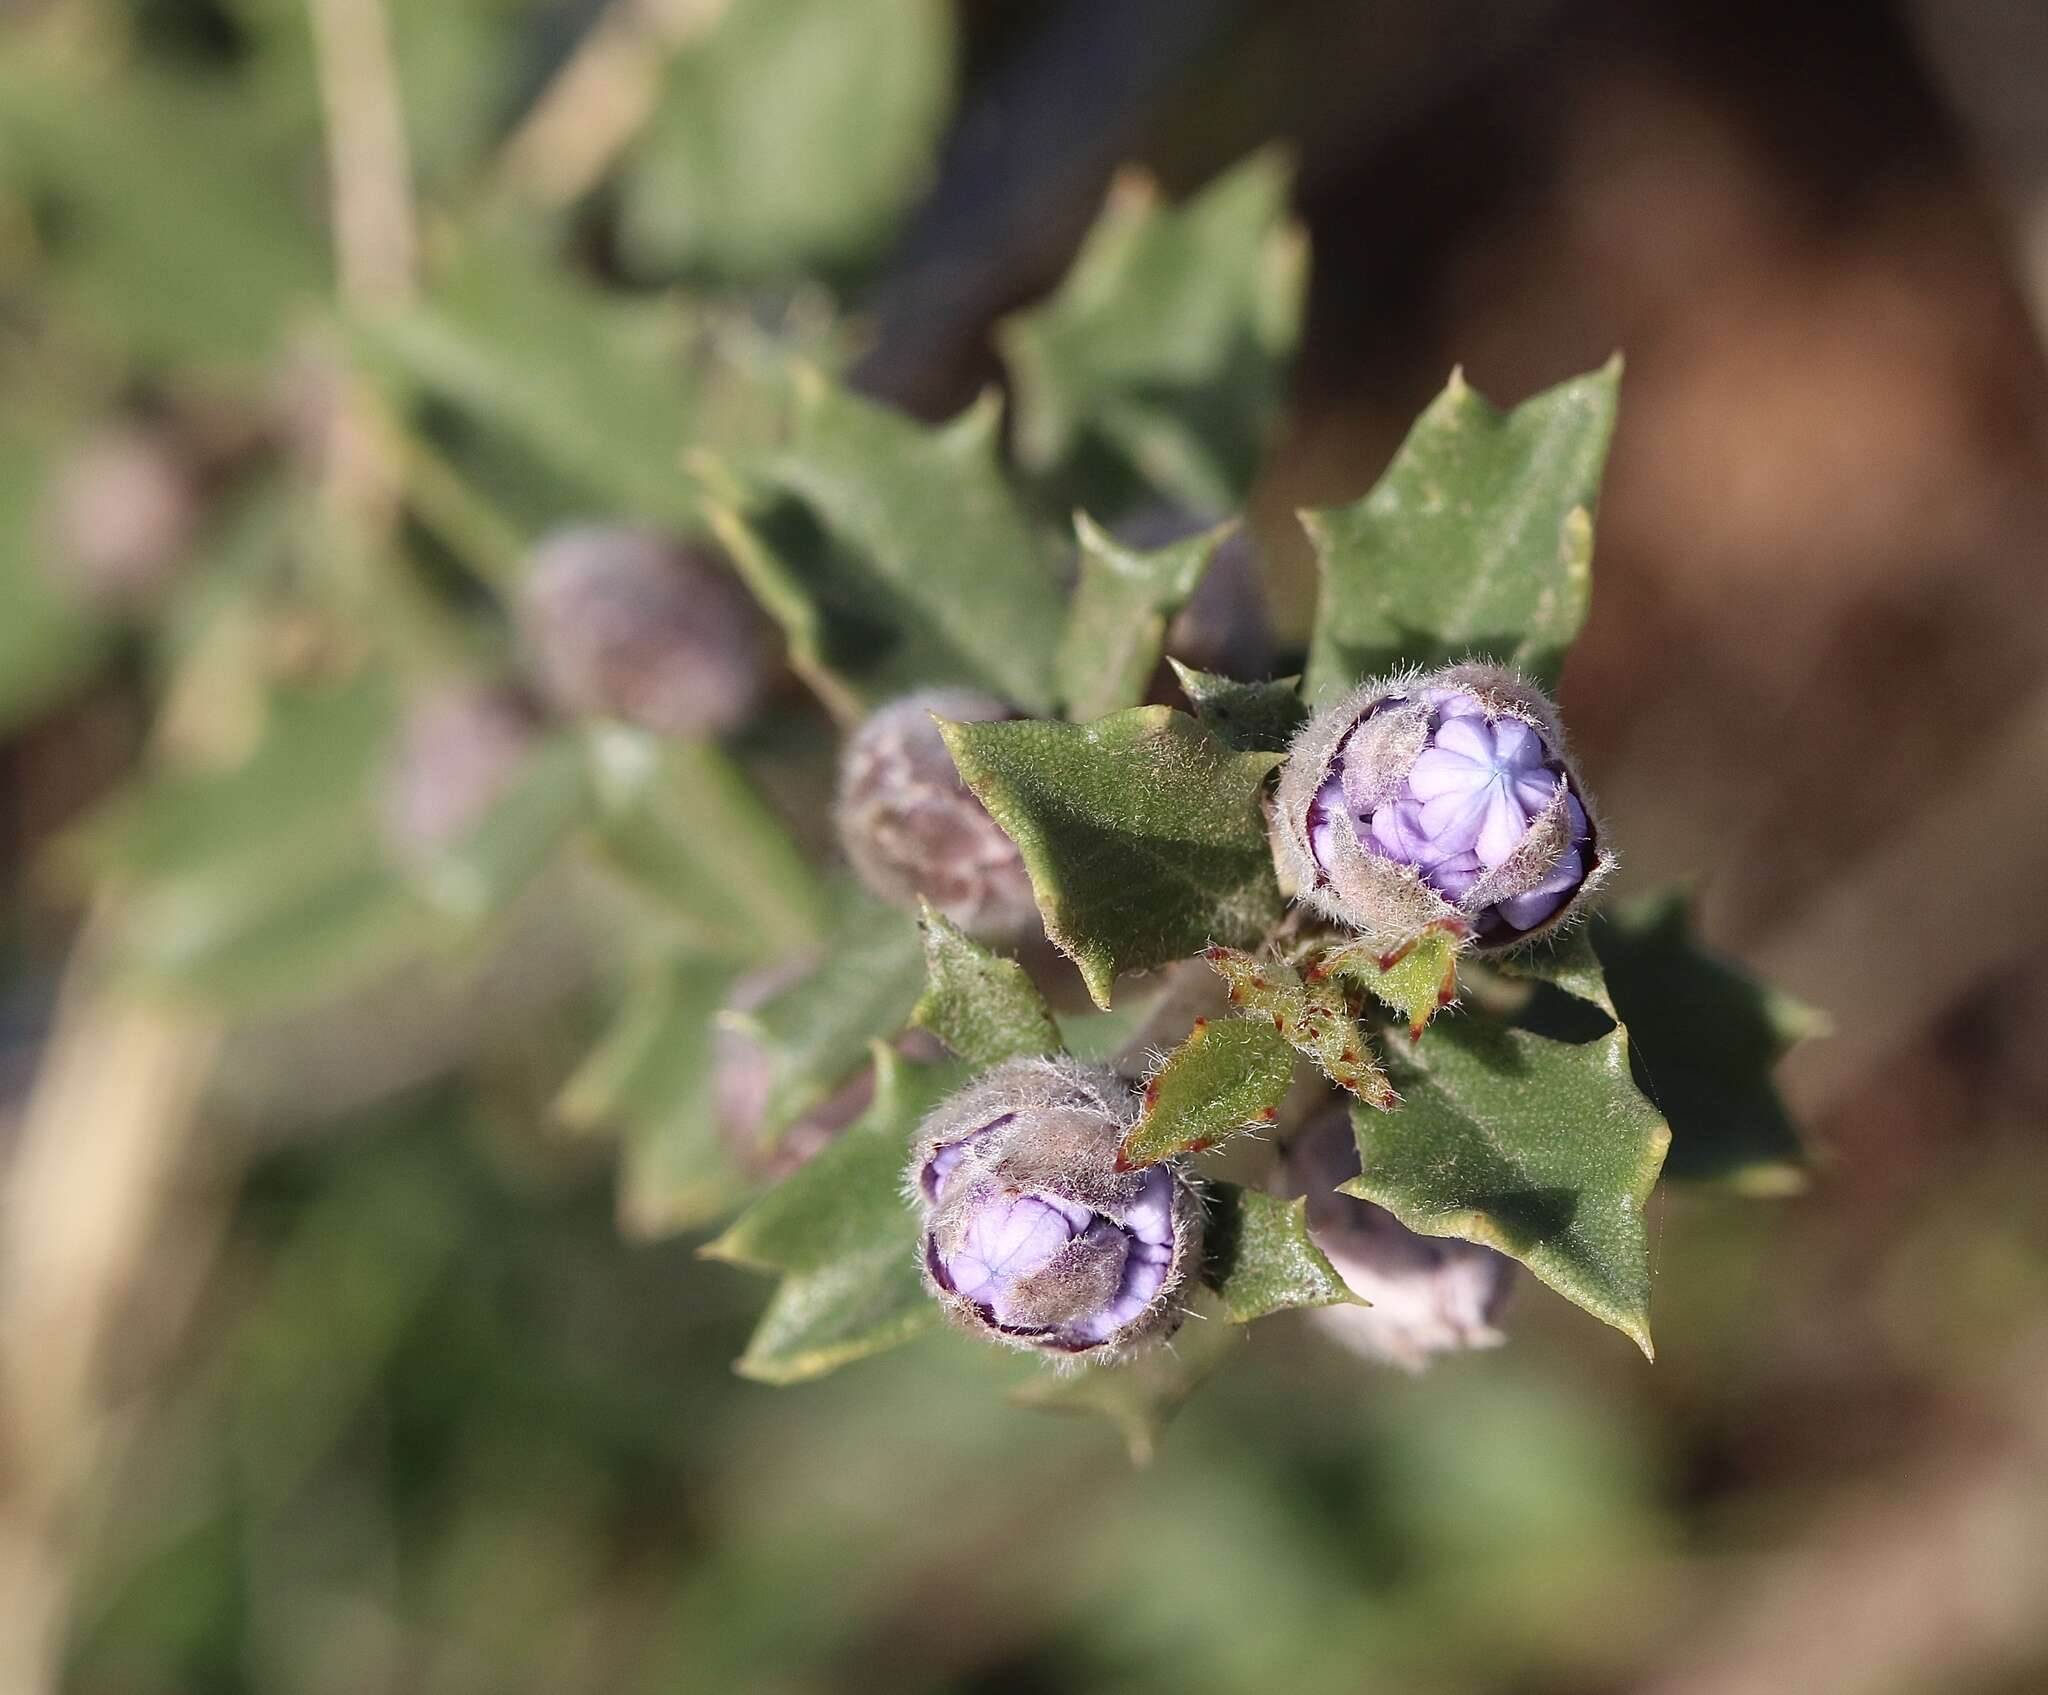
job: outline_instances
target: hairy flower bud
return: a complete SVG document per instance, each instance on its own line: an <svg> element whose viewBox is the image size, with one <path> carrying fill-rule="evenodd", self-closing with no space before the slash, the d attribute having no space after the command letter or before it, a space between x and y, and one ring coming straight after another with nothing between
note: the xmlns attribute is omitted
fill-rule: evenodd
<svg viewBox="0 0 2048 1695"><path fill-rule="evenodd" d="M1201 1202L1183 1172L1173 1163L1122 1172L1115 1157L1138 1106L1130 1087L1113 1073L1067 1060L1024 1060L999 1066L943 1103L922 1124L906 1180L910 1199L925 1215L921 1251L926 1285L956 1321L1008 1345L1066 1356L1112 1357L1171 1334L1184 1316L1180 1293L1200 1261Z"/></svg>
<svg viewBox="0 0 2048 1695"><path fill-rule="evenodd" d="M872 894L895 905L913 909L921 896L966 931L986 939L1011 939L1034 934L1040 925L1035 897L1018 850L960 777L935 721L992 721L1012 717L1009 709L990 697L965 689L934 689L897 700L873 712L848 739L841 757L836 812L839 840L858 878Z"/></svg>
<svg viewBox="0 0 2048 1695"><path fill-rule="evenodd" d="M511 690L479 684L450 684L414 701L404 713L381 783L381 814L386 844L403 859L423 857L457 845L475 829L510 786L535 739L538 726L527 702Z"/></svg>
<svg viewBox="0 0 2048 1695"><path fill-rule="evenodd" d="M201 505L195 477L160 433L135 424L107 426L88 437L59 467L50 492L45 521L53 559L61 574L61 585L83 601L109 607L128 607L147 600L168 581L199 524Z"/></svg>
<svg viewBox="0 0 2048 1695"><path fill-rule="evenodd" d="M1463 924L1481 947L1508 947L1554 928L1590 893L1612 865L1605 841L1568 752L1555 709L1539 690L1513 673L1488 665L1468 664L1372 681L1308 723L1294 740L1276 795L1276 851L1299 899L1387 948L1399 947L1436 921Z"/></svg>
<svg viewBox="0 0 2048 1695"><path fill-rule="evenodd" d="M1309 1232L1350 1289L1371 1305L1319 1308L1310 1318L1329 1335L1362 1356L1419 1373L1436 1354L1497 1346L1506 1338L1494 1325L1516 1279L1513 1261L1489 1248L1459 1239L1424 1236L1410 1230L1384 1208L1334 1191L1361 1169L1346 1112L1340 1109L1311 1120L1288 1150L1283 1179L1290 1193L1306 1194Z"/></svg>
<svg viewBox="0 0 2048 1695"><path fill-rule="evenodd" d="M731 731L748 718L763 688L765 625L745 592L710 553L654 532L622 525L578 524L551 531L531 552L517 603L518 625L540 684L553 703L566 712L619 718L651 730L687 737Z"/></svg>

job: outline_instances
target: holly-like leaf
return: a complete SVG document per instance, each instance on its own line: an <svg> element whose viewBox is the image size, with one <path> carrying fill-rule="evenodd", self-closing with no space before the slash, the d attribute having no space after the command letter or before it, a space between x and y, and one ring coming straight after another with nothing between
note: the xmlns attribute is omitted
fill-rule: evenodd
<svg viewBox="0 0 2048 1695"><path fill-rule="evenodd" d="M1413 1050L1389 1052L1388 1065L1404 1097L1400 1111L1383 1115L1352 1111L1363 1171L1342 1189L1385 1207L1416 1232L1477 1241L1515 1257L1544 1283L1630 1337L1650 1357L1649 1272L1644 1210L1670 1140L1670 1130L1631 1078L1626 1030L1618 1026L1594 1041L1573 1045L1478 1020L1452 1020L1433 1028Z"/></svg>
<svg viewBox="0 0 2048 1695"><path fill-rule="evenodd" d="M621 1232L638 1239L652 1239L687 1230L725 1214L745 1198L752 1185L733 1164L718 1131L711 1056L711 1021L726 991L731 969L712 959L686 958L654 970L628 993L611 1027L571 1077L555 1103L555 1115L570 1128L585 1132L613 1128L621 1138L618 1207Z"/></svg>
<svg viewBox="0 0 2048 1695"><path fill-rule="evenodd" d="M965 1077L960 1066L919 1066L878 1043L872 1052L877 1085L870 1110L835 1142L748 1209L721 1237L700 1250L705 1256L785 1275L735 1368L744 1376L781 1385L820 1376L844 1364L907 1341L938 1323L939 1311L921 1285L916 1252L919 1223L902 1199L902 1175L919 1120Z"/></svg>
<svg viewBox="0 0 2048 1695"><path fill-rule="evenodd" d="M1226 512L1240 507L1262 456L1299 329L1307 246L1285 213L1290 171L1277 152L1252 157L1180 208L1163 208L1151 183L1132 174L1120 178L1067 277L1048 302L1001 325L998 338L1017 393L1019 458L1035 474L1059 477L1089 504L1105 511L1163 496L1193 511Z"/></svg>
<svg viewBox="0 0 2048 1695"><path fill-rule="evenodd" d="M1257 941L1282 910L1258 794L1274 761L1269 755L1237 753L1211 737L1194 719L1163 707L1141 707L1081 725L1042 721L947 723L941 726L960 773L1022 852L1050 938L1076 962L1097 1005L1107 1007L1117 975L1185 958L1210 941L1240 946Z"/></svg>
<svg viewBox="0 0 2048 1695"><path fill-rule="evenodd" d="M1014 1403L1049 1412L1098 1415L1111 1420L1123 1436L1133 1465L1149 1465L1166 1424L1197 1386L1246 1340L1244 1326L1229 1321L1216 1294L1205 1290L1190 1300L1188 1318L1170 1344L1147 1350L1127 1362L1112 1365L1094 1364L1057 1372L1042 1368L1009 1397Z"/></svg>
<svg viewBox="0 0 2048 1695"><path fill-rule="evenodd" d="M1068 612L1057 664L1057 682L1068 717L1088 720L1141 702L1160 657L1169 621L1190 601L1219 548L1234 526L1227 524L1150 551L1125 546L1082 514L1076 517L1081 575Z"/></svg>
<svg viewBox="0 0 2048 1695"><path fill-rule="evenodd" d="M753 1010L727 1009L718 1020L759 1045L768 1080L760 1130L762 1145L772 1148L792 1125L830 1097L862 1063L872 1042L895 1037L908 1022L925 978L925 954L918 926L908 915L859 895L849 896L811 971Z"/></svg>
<svg viewBox="0 0 2048 1695"><path fill-rule="evenodd" d="M981 947L941 914L924 902L920 924L923 934L925 987L910 1016L910 1024L933 1033L953 1053L980 1068L1009 1060L1061 1052L1061 1035L1047 1006L1022 965Z"/></svg>
<svg viewBox="0 0 2048 1695"><path fill-rule="evenodd" d="M1142 1114L1125 1138L1116 1159L1120 1169L1137 1169L1179 1155L1207 1151L1241 1132L1272 1126L1292 1080L1294 1051L1267 1024L1237 1019L1196 1021L1188 1037L1145 1086Z"/></svg>
<svg viewBox="0 0 2048 1695"><path fill-rule="evenodd" d="M1388 954L1362 943L1349 943L1325 952L1312 968L1315 973L1338 976L1365 989L1407 1020L1411 1040L1418 1039L1438 1012L1456 1001L1458 956L1467 930L1455 920L1431 924L1412 942Z"/></svg>
<svg viewBox="0 0 2048 1695"><path fill-rule="evenodd" d="M1291 1308L1361 1304L1308 1233L1305 1198L1287 1200L1259 1191L1217 1182L1208 1186L1209 1208L1204 1245L1204 1277L1218 1296L1227 1321L1238 1325Z"/></svg>
<svg viewBox="0 0 2048 1695"><path fill-rule="evenodd" d="M1211 946L1202 955L1229 985L1231 1004L1262 1021L1267 1021L1286 1044L1314 1061L1331 1081L1376 1108L1390 1110L1398 1098L1381 1070L1350 1003L1339 987L1323 978L1307 979L1284 961L1257 958L1240 950Z"/></svg>
<svg viewBox="0 0 2048 1695"><path fill-rule="evenodd" d="M589 726L586 742L591 791L595 798L594 843L600 860L681 927L691 944L742 959L798 949L819 939L826 921L825 893L795 843L742 772L715 744L662 737L629 725L606 722Z"/></svg>
<svg viewBox="0 0 2048 1695"><path fill-rule="evenodd" d="M1756 1194L1785 1194L1805 1187L1808 1155L1770 1075L1778 1060L1799 1041L1826 1031L1826 1018L1698 947L1691 937L1686 897L1674 890L1604 915L1591 929L1592 948L1605 968L1613 1005L1629 1028L1638 1075L1671 1120L1673 1140L1667 1172L1674 1177L1723 1182Z"/></svg>
<svg viewBox="0 0 2048 1695"><path fill-rule="evenodd" d="M1199 721L1220 740L1241 751L1284 752L1309 715L1299 693L1299 678L1289 677L1260 683L1245 683L1189 667L1169 657L1169 662Z"/></svg>
<svg viewBox="0 0 2048 1695"><path fill-rule="evenodd" d="M1325 704L1364 679L1410 664L1438 664L1478 654L1552 681L1584 618L1590 593L1593 512L1615 419L1619 360L1533 397L1507 414L1494 409L1455 373L1443 394L1423 413L1377 486L1355 505L1302 513L1320 563L1321 587L1307 678L1310 703Z"/></svg>
<svg viewBox="0 0 2048 1695"><path fill-rule="evenodd" d="M836 710L848 715L910 689L951 682L979 688L1027 711L1049 711L1064 609L1059 588L997 459L998 408L992 396L940 429L928 429L806 370L798 372L795 440L763 473L786 500L739 492L714 507L710 521L755 595L785 629L793 662Z"/></svg>

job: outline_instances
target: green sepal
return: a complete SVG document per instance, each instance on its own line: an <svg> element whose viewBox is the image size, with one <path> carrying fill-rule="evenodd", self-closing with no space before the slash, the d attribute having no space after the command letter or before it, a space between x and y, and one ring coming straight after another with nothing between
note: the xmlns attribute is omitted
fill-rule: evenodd
<svg viewBox="0 0 2048 1695"><path fill-rule="evenodd" d="M1259 958L1235 949L1212 947L1204 950L1203 958L1229 985L1231 1004L1252 1018L1269 1023L1281 1041L1314 1061L1334 1084L1382 1111L1396 1105L1396 1096L1358 1022L1356 1012L1340 988L1323 978L1305 977L1285 961Z"/></svg>
<svg viewBox="0 0 2048 1695"><path fill-rule="evenodd" d="M1189 1035L1145 1085L1141 1117L1127 1134L1117 1156L1118 1169L1131 1170L1212 1148L1238 1134L1272 1126L1293 1078L1294 1052L1269 1025L1240 1019L1196 1020Z"/></svg>
<svg viewBox="0 0 2048 1695"><path fill-rule="evenodd" d="M1464 925L1454 920L1433 923L1411 942L1387 954L1360 941L1327 950L1311 968L1314 973L1337 976L1366 990L1406 1020L1411 1040L1418 1039L1438 1012L1456 1002L1458 961L1468 933Z"/></svg>

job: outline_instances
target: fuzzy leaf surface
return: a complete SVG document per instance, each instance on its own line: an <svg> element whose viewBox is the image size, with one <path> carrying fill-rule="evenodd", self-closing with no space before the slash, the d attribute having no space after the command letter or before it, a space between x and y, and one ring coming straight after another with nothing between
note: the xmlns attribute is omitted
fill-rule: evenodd
<svg viewBox="0 0 2048 1695"><path fill-rule="evenodd" d="M965 1078L963 1067L917 1065L878 1045L874 1051L877 1090L868 1112L831 1145L749 1208L721 1237L701 1250L706 1256L785 1275L735 1368L744 1376L779 1385L802 1381L910 1339L938 1324L939 1311L922 1286L917 1263L918 1220L902 1199L902 1178L915 1128L926 1112Z"/></svg>
<svg viewBox="0 0 2048 1695"><path fill-rule="evenodd" d="M978 1067L994 1066L1010 1059L1057 1053L1063 1048L1060 1032L1044 1000L1020 964L982 947L925 902L921 918L925 977L924 991L911 1013L910 1023L935 1035L953 1054Z"/></svg>
<svg viewBox="0 0 2048 1695"><path fill-rule="evenodd" d="M1162 495L1195 512L1228 512L1241 505L1261 458L1299 331L1305 274L1305 245L1285 212L1290 172L1276 152L1248 159L1180 207L1163 207L1151 187L1133 176L1120 179L1059 290L1042 306L1005 321L998 338L1017 392L1019 458L1035 474L1057 477L1081 500L1107 512Z"/></svg>
<svg viewBox="0 0 2048 1695"><path fill-rule="evenodd" d="M1385 955L1360 943L1349 944L1326 952L1316 966L1322 973L1338 976L1364 989L1406 1019L1412 1039L1418 1039L1438 1012L1456 999L1457 967L1463 929L1438 923L1430 926L1411 945L1393 955Z"/></svg>
<svg viewBox="0 0 2048 1695"><path fill-rule="evenodd" d="M1186 957L1212 941L1235 946L1256 942L1281 911L1259 796L1272 757L1236 752L1213 738L1192 718L1163 707L1140 707L1082 725L1043 721L943 724L942 729L961 775L1021 850L1050 939L1076 962L1097 1005L1107 1007L1116 976Z"/></svg>
<svg viewBox="0 0 2048 1695"><path fill-rule="evenodd" d="M1068 609L1058 660L1058 686L1067 716L1081 721L1141 703L1161 654L1169 621L1190 601L1232 526L1223 525L1153 551L1128 548L1082 515L1076 521L1081 576Z"/></svg>
<svg viewBox="0 0 2048 1695"><path fill-rule="evenodd" d="M1119 1168L1134 1169L1215 1147L1238 1133L1272 1125L1292 1080L1294 1052L1268 1024L1238 1019L1197 1020L1187 1038L1146 1086L1141 1117L1128 1133L1117 1156Z"/></svg>
<svg viewBox="0 0 2048 1695"><path fill-rule="evenodd" d="M1302 514L1319 561L1321 584L1307 677L1310 703L1325 704L1367 678L1408 664L1435 665L1478 654L1552 682L1583 621L1590 596L1593 514L1615 418L1620 364L1561 383L1503 414L1457 376L1418 420L1374 490L1353 505Z"/></svg>
<svg viewBox="0 0 2048 1695"><path fill-rule="evenodd" d="M1285 961L1256 958L1239 950L1211 946L1203 957L1229 985L1231 1004L1271 1027L1281 1040L1316 1063L1333 1083L1379 1109L1391 1109L1396 1098L1342 989L1324 979L1307 980Z"/></svg>
<svg viewBox="0 0 2048 1695"><path fill-rule="evenodd" d="M1308 1234L1305 1198L1287 1200L1259 1191L1221 1183L1209 1185L1210 1208L1205 1239L1205 1277L1219 1297L1224 1316L1235 1325L1288 1309L1360 1303Z"/></svg>
<svg viewBox="0 0 2048 1695"><path fill-rule="evenodd" d="M1168 660L1199 721L1220 740L1241 751L1283 753L1309 715L1299 693L1299 679L1291 677L1249 684Z"/></svg>
<svg viewBox="0 0 2048 1695"><path fill-rule="evenodd" d="M1496 1024L1460 1019L1437 1025L1413 1050L1390 1052L1387 1062L1404 1100L1399 1111L1384 1115L1352 1110L1363 1170L1343 1190L1386 1207L1418 1233L1474 1240L1509 1254L1555 1291L1632 1338L1648 1357L1652 1352L1648 1316L1650 1277L1644 1210L1671 1138L1667 1126L1631 1078L1627 1031L1618 1026L1595 1041L1571 1045Z"/></svg>
<svg viewBox="0 0 2048 1695"><path fill-rule="evenodd" d="M849 715L911 689L949 683L977 687L1024 710L1049 711L1054 697L1054 662L1064 623L1063 598L1034 533L998 462L997 407L980 403L934 430L850 393L811 371L798 373L795 439L764 473L782 501L757 491L720 505L710 520L750 588L788 635L792 660L835 709Z"/></svg>

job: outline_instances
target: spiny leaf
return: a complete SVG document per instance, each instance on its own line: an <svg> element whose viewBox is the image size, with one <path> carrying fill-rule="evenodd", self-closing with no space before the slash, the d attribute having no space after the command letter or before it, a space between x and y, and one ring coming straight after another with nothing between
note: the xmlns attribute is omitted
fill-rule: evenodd
<svg viewBox="0 0 2048 1695"><path fill-rule="evenodd" d="M1289 169L1276 151L1246 161L1180 208L1163 208L1148 180L1121 176L1061 288L1042 306L1004 322L998 336L1017 394L1019 457L1031 471L1090 486L1072 489L1103 511L1163 495L1193 511L1226 512L1240 507L1258 466L1279 401L1281 378L1298 336L1305 270L1305 243L1286 215Z"/></svg>
<svg viewBox="0 0 2048 1695"><path fill-rule="evenodd" d="M715 960L690 957L652 971L629 991L610 1027L565 1085L553 1109L562 1123L582 1132L613 1128L621 1138L618 1208L621 1232L638 1239L653 1239L693 1228L727 1212L744 1198L751 1186L730 1160L718 1131L711 1053L711 1021L726 992L731 969Z"/></svg>
<svg viewBox="0 0 2048 1695"><path fill-rule="evenodd" d="M1393 1089L1378 1065L1351 1006L1339 988L1322 979L1306 980L1284 961L1255 958L1239 950L1212 946L1202 956L1229 985L1231 1004L1270 1023L1286 1044L1315 1061L1331 1081L1376 1108L1387 1111L1397 1103Z"/></svg>
<svg viewBox="0 0 2048 1695"><path fill-rule="evenodd" d="M910 1023L932 1033L959 1057L977 1066L993 1066L1007 1060L1061 1052L1061 1035L1049 1009L1022 966L979 945L924 901L921 918L926 988L910 1014Z"/></svg>
<svg viewBox="0 0 2048 1695"><path fill-rule="evenodd" d="M763 1145L770 1148L804 1115L825 1102L862 1062L871 1042L896 1036L907 1023L924 980L925 955L918 927L907 915L862 896L849 894L812 970L752 1011L726 1010L718 1021L757 1042L769 1077L760 1130Z"/></svg>
<svg viewBox="0 0 2048 1695"><path fill-rule="evenodd" d="M1083 515L1076 515L1076 529L1080 552L1080 578L1068 611L1057 663L1058 686L1068 717L1088 720L1141 702L1160 655L1169 621L1193 596L1219 548L1235 526L1226 524L1150 552L1125 546Z"/></svg>
<svg viewBox="0 0 2048 1695"><path fill-rule="evenodd" d="M1192 1298L1187 1320L1171 1341L1116 1365L1093 1364L1062 1371L1041 1368L1009 1397L1016 1404L1050 1412L1100 1415L1114 1423L1124 1438L1133 1465L1149 1465L1166 1424L1196 1387L1232 1352L1244 1344L1244 1326L1229 1321L1216 1294L1205 1291Z"/></svg>
<svg viewBox="0 0 2048 1695"><path fill-rule="evenodd" d="M1219 739L1240 751L1284 752L1309 715L1299 693L1299 678L1290 677L1257 683L1245 683L1189 667L1169 657L1170 664L1199 721Z"/></svg>
<svg viewBox="0 0 2048 1695"><path fill-rule="evenodd" d="M1108 1006L1115 977L1187 957L1210 940L1243 945L1257 940L1282 910L1258 798L1272 757L1229 750L1183 713L1143 706L1083 725L1038 721L945 724L941 727L962 776L1021 850L1051 939L1075 961L1098 1005Z"/></svg>
<svg viewBox="0 0 2048 1695"><path fill-rule="evenodd" d="M699 1251L708 1257L785 1274L735 1369L745 1376L780 1385L812 1378L916 1336L936 1324L939 1310L921 1286L916 1257L918 1221L902 1200L902 1176L917 1123L965 1077L960 1066L918 1066L878 1043L873 1050L876 1091L869 1111L829 1147L749 1208L722 1236Z"/></svg>
<svg viewBox="0 0 2048 1695"><path fill-rule="evenodd" d="M1127 1135L1116 1158L1119 1168L1129 1170L1212 1148L1240 1132L1273 1125L1293 1075L1293 1051L1264 1023L1232 1019L1219 1021L1197 1020L1189 1036L1145 1087L1142 1115Z"/></svg>
<svg viewBox="0 0 2048 1695"><path fill-rule="evenodd" d="M1327 704L1363 679L1409 664L1437 664L1478 654L1552 681L1584 618L1590 592L1592 517L1614 422L1619 360L1533 397L1507 414L1496 411L1455 372L1446 390L1420 417L1378 485L1355 505L1302 513L1319 560L1322 581L1308 672L1308 699Z"/></svg>
<svg viewBox="0 0 2048 1695"><path fill-rule="evenodd" d="M1308 1233L1305 1198L1287 1200L1259 1191L1217 1182L1208 1186L1209 1214L1205 1236L1205 1278L1217 1292L1226 1319L1237 1325L1290 1308L1361 1304Z"/></svg>
<svg viewBox="0 0 2048 1695"><path fill-rule="evenodd" d="M1644 1211L1670 1139L1670 1131L1630 1077L1627 1032L1618 1026L1593 1042L1570 1044L1475 1020L1453 1020L1433 1028L1415 1049L1389 1053L1388 1064L1404 1096L1401 1111L1384 1115L1352 1111L1363 1171L1342 1189L1385 1207L1417 1232L1477 1241L1511 1255L1557 1292L1626 1334L1651 1356L1648 1308L1650 1278Z"/></svg>
<svg viewBox="0 0 2048 1695"><path fill-rule="evenodd" d="M1722 1182L1755 1194L1785 1194L1805 1187L1808 1155L1770 1075L1779 1059L1798 1042L1826 1030L1825 1017L1698 947L1691 937L1687 899L1673 890L1606 914L1592 926L1590 942L1633 1041L1639 1078L1670 1118L1674 1140L1667 1169L1673 1177Z"/></svg>
<svg viewBox="0 0 2048 1695"><path fill-rule="evenodd" d="M1049 711L1064 608L1055 579L997 461L997 407L992 396L940 429L928 429L805 370L798 373L796 437L764 474L796 504L755 497L718 502L712 524L762 605L785 627L793 661L835 709L848 715L910 689L949 682L977 687L1028 711Z"/></svg>
<svg viewBox="0 0 2048 1695"><path fill-rule="evenodd" d="M1359 941L1328 950L1311 968L1311 975L1336 975L1365 989L1407 1020L1411 1040L1418 1039L1438 1012L1454 1003L1457 992L1457 969L1460 950L1467 932L1460 921L1448 920L1430 924L1423 934L1401 948L1385 954Z"/></svg>

